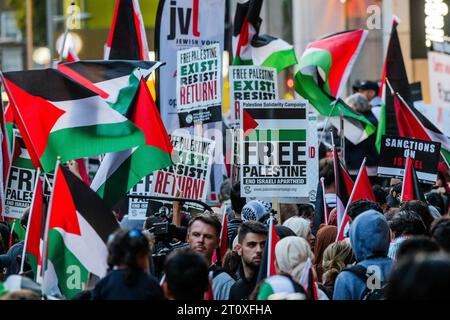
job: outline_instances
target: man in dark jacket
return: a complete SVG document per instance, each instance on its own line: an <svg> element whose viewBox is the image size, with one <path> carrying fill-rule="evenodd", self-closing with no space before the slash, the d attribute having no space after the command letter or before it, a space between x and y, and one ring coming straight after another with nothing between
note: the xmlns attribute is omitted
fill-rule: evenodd
<svg viewBox="0 0 450 320"><path fill-rule="evenodd" d="M268 231L266 227L263 223L255 221L246 221L239 227L238 236L237 252L241 258L241 264L238 272L240 279L231 287L230 294L230 300L238 300L247 299L255 287L257 279Z"/></svg>

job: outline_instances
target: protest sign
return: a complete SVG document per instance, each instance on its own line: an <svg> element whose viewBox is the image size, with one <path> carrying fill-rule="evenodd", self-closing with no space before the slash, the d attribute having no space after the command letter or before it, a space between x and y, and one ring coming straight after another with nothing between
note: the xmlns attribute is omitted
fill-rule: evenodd
<svg viewBox="0 0 450 320"><path fill-rule="evenodd" d="M240 115L241 123L241 145L240 149L241 173L241 195L245 197L308 197L309 190L307 186L307 145L306 141L308 124L306 108L307 103L303 101L289 100L276 100L274 101L243 101Z"/></svg>
<svg viewBox="0 0 450 320"><path fill-rule="evenodd" d="M177 51L177 109L181 127L188 127L197 124L221 121L221 55L219 43L213 45L197 48L198 47Z"/></svg>
<svg viewBox="0 0 450 320"><path fill-rule="evenodd" d="M179 0L175 1L167 0L160 0L158 4L158 8L155 27L155 47L157 56L157 60L163 61L167 63L158 70L157 84L158 90L157 103L160 109L161 117L169 134L174 130L180 127L177 111L176 76L177 72L177 51L193 47L199 47L216 43L220 44L220 55L223 51L225 38L224 34L225 30L225 1L221 0Z"/></svg>
<svg viewBox="0 0 450 320"><path fill-rule="evenodd" d="M130 220L145 220L147 211L148 204L148 200L144 199L135 198L131 197L134 195L145 196L151 196L151 187L152 183L153 173L146 176L138 183L128 192L128 215Z"/></svg>
<svg viewBox="0 0 450 320"><path fill-rule="evenodd" d="M169 197L177 197L205 201L207 196L214 146L214 141L208 139L187 134L172 134L171 139L176 155L174 162L177 163L173 166L159 170L154 172L151 192L154 195Z"/></svg>
<svg viewBox="0 0 450 320"><path fill-rule="evenodd" d="M437 114L437 125L445 135L450 136L450 126L448 126L448 122L450 119L450 54L442 52L435 52L429 51L428 54L429 85L431 102L431 106L427 106L428 109L433 109Z"/></svg>
<svg viewBox="0 0 450 320"><path fill-rule="evenodd" d="M437 170L440 154L440 143L436 142L399 137L383 135L382 140L380 154L380 159L377 173L379 176L386 177L390 177L403 178L407 155L410 154L419 180L420 182L434 184L437 176Z"/></svg>
<svg viewBox="0 0 450 320"><path fill-rule="evenodd" d="M231 119L230 123L233 128L239 124L240 114L240 105L238 101L243 100L249 101L260 100L278 100L278 91L277 74L276 69L267 67L249 66L232 66L229 68L230 90L230 110Z"/></svg>
<svg viewBox="0 0 450 320"><path fill-rule="evenodd" d="M30 207L33 197L33 190L35 183L36 175L36 171L32 163L24 142L18 131L14 129L13 150L12 162L7 179L5 191L5 204L3 216L7 218L12 218L16 219L21 217L26 208ZM44 183L44 196L49 200L51 189L48 183ZM48 182L52 183L53 179L53 174L46 174Z"/></svg>

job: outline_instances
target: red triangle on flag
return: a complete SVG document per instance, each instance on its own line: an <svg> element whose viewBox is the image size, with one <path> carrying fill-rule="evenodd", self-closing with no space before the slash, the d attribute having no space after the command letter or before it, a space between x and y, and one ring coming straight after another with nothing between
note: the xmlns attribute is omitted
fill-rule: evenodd
<svg viewBox="0 0 450 320"><path fill-rule="evenodd" d="M5 79L9 89L8 93L10 100L14 100L13 106L14 108L14 119L21 133L33 163L36 168L40 167L40 158L44 152L47 146L49 136L52 129L57 121L65 112L54 105L50 102L38 96L34 96L17 86L12 82Z"/></svg>
<svg viewBox="0 0 450 320"><path fill-rule="evenodd" d="M243 135L244 139L256 128L257 128L259 124L254 120L252 116L245 110L243 110Z"/></svg>
<svg viewBox="0 0 450 320"><path fill-rule="evenodd" d="M131 107L131 112L129 119L140 129L144 132L147 145L156 147L170 154L173 149L173 147L161 118L149 89L144 79L142 77L134 102L134 106Z"/></svg>
<svg viewBox="0 0 450 320"><path fill-rule="evenodd" d="M49 218L50 220L48 230L55 228L59 228L63 230L67 233L71 233L77 235L81 235L75 204L70 190L60 165L58 165L55 175L53 192L51 200Z"/></svg>

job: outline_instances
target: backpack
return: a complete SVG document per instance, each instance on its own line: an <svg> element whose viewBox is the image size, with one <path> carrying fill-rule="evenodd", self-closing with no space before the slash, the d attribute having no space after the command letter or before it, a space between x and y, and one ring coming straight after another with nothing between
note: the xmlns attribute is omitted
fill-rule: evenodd
<svg viewBox="0 0 450 320"><path fill-rule="evenodd" d="M387 296L387 291L389 286L389 282L385 281L386 282L381 282L380 288L375 289L371 289L367 287L367 281L372 274L368 274L366 268L360 265L355 265L344 269L343 271L348 271L352 273L358 277L362 281L366 284L366 287L362 295L361 300L385 300Z"/></svg>

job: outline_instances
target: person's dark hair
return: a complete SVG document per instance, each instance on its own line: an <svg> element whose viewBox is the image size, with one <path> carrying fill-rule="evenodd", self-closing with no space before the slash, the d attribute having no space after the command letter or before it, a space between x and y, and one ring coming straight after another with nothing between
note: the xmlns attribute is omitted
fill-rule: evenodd
<svg viewBox="0 0 450 320"><path fill-rule="evenodd" d="M8 250L9 246L10 232L10 228L7 224L6 222L1 221L0 224L0 236L1 234L0 241L0 254L6 254L6 253Z"/></svg>
<svg viewBox="0 0 450 320"><path fill-rule="evenodd" d="M415 236L407 239L401 243L397 251L396 256L397 261L409 259L413 259L416 255L421 254L428 254L440 251L437 243L428 237L421 235L419 236Z"/></svg>
<svg viewBox="0 0 450 320"><path fill-rule="evenodd" d="M428 206L427 204L421 201L417 200L412 200L410 201L406 201L401 203L400 206L400 210L403 211L413 211L417 213L422 219L425 225L427 232L429 232L431 227L431 225L434 219L433 218L429 211Z"/></svg>
<svg viewBox="0 0 450 320"><path fill-rule="evenodd" d="M430 232L432 237L437 243L440 247L440 248L448 253L450 253L450 219L448 218L441 218L436 220L433 224Z"/></svg>
<svg viewBox="0 0 450 320"><path fill-rule="evenodd" d="M351 203L348 208L347 213L352 220L354 220L357 216L366 211L372 209L382 213L382 210L380 206L376 203L372 201L366 199L362 199Z"/></svg>
<svg viewBox="0 0 450 320"><path fill-rule="evenodd" d="M313 220L314 216L314 207L312 204L308 203L299 203L301 204L297 204L299 211L299 216L304 218L306 219Z"/></svg>
<svg viewBox="0 0 450 320"><path fill-rule="evenodd" d="M138 259L143 256L148 256L150 248L148 239L143 235L141 231L137 229L121 229L113 233L112 237L108 243L108 257L107 262L110 269L111 269L115 266L124 265L127 267L127 271L125 275L124 282L127 286L134 286L136 279L136 274L140 269L138 265Z"/></svg>
<svg viewBox="0 0 450 320"><path fill-rule="evenodd" d="M165 281L170 292L175 300L203 300L205 291L208 289L208 267L206 259L201 255L190 249L180 249L173 252L168 256L165 262Z"/></svg>
<svg viewBox="0 0 450 320"><path fill-rule="evenodd" d="M218 239L220 237L221 227L222 229L221 223L218 218L215 214L205 213L203 213L193 218L189 221L188 228L188 232L189 234L192 224L196 221L200 221L206 224L210 225L215 228L216 234Z"/></svg>
<svg viewBox="0 0 450 320"><path fill-rule="evenodd" d="M237 182L231 187L230 197L232 209L239 214L240 214L242 210L246 203L246 198L242 197L241 196L240 189L241 187L239 182Z"/></svg>
<svg viewBox="0 0 450 320"><path fill-rule="evenodd" d="M390 223L394 217L400 210L398 207L392 207L394 208L389 208L384 214L385 217L388 223Z"/></svg>
<svg viewBox="0 0 450 320"><path fill-rule="evenodd" d="M450 300L450 259L448 255L438 254L432 254L430 255L419 255L413 260L407 260L399 263L398 268L394 269L391 275L390 282L387 292L387 300Z"/></svg>
<svg viewBox="0 0 450 320"><path fill-rule="evenodd" d="M231 277L235 278L235 276L238 271L239 267L241 263L241 258L237 252L238 251L232 250L227 250L227 251L222 259L222 267L223 271L227 272Z"/></svg>
<svg viewBox="0 0 450 320"><path fill-rule="evenodd" d="M28 223L29 213L30 215L30 207L27 207L24 211L20 219L20 223L22 226L22 227L26 228Z"/></svg>
<svg viewBox="0 0 450 320"><path fill-rule="evenodd" d="M268 231L266 225L260 222L256 221L245 221L239 226L238 233L238 243L242 244L242 243L244 239L248 233L253 233L267 235Z"/></svg>
<svg viewBox="0 0 450 320"><path fill-rule="evenodd" d="M295 232L291 229L285 226L281 225L276 225L275 228L277 235L278 236L280 240L288 236L297 236Z"/></svg>
<svg viewBox="0 0 450 320"><path fill-rule="evenodd" d="M326 158L320 160L319 165L319 177L323 177L324 179L324 185L325 187L329 187L335 184L334 168L332 159Z"/></svg>
<svg viewBox="0 0 450 320"><path fill-rule="evenodd" d="M403 235L426 235L427 233L426 227L423 221L419 215L415 211L407 210L400 210L392 219L389 225L396 238Z"/></svg>
<svg viewBox="0 0 450 320"><path fill-rule="evenodd" d="M372 189L376 199L376 202L381 206L385 204L386 204L386 199L388 195L388 192L387 192L383 189L381 185L377 184L376 184L374 185L373 185Z"/></svg>
<svg viewBox="0 0 450 320"><path fill-rule="evenodd" d="M319 146L319 160L320 160L326 157L328 149L323 143L320 143Z"/></svg>
<svg viewBox="0 0 450 320"><path fill-rule="evenodd" d="M230 179L225 179L220 186L220 201L223 202L229 199L230 199L231 190L232 188Z"/></svg>
<svg viewBox="0 0 450 320"><path fill-rule="evenodd" d="M435 192L430 192L425 196L428 203L433 206L438 210L441 215L444 215L445 213L445 206L443 198L439 193Z"/></svg>
<svg viewBox="0 0 450 320"><path fill-rule="evenodd" d="M290 218L295 216L299 216L299 209L297 205L296 204L292 204L282 203L284 204L280 204L280 216L281 222L283 222Z"/></svg>

